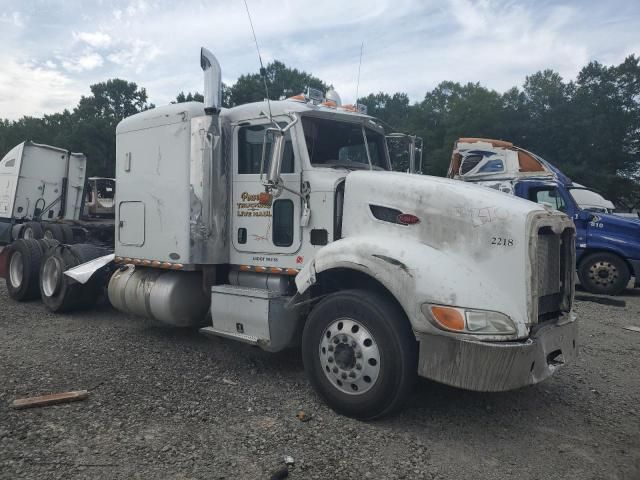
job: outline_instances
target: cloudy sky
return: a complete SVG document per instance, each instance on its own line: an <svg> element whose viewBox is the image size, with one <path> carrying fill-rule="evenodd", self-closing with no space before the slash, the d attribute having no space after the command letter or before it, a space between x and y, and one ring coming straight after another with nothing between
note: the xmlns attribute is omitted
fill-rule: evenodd
<svg viewBox="0 0 640 480"><path fill-rule="evenodd" d="M640 2L627 0L585 1L520 0L373 0L357 1L335 0L248 0L264 60L279 59L289 66L303 69L334 85L348 103L355 97L360 44L365 42L359 93L406 91L416 101L442 80L471 81L502 91L514 85L521 85L526 75L544 68L557 69L566 79L574 78L581 66L593 59L608 64L620 63L630 53L640 54ZM166 0L0 0L0 118L16 119L23 115L40 115L74 107L92 83L119 76L147 88L151 101L159 105L167 103L180 91L203 91L198 47L206 46L216 54L222 67L224 81L231 85L240 74L257 71L257 59L243 0L172 1Z"/></svg>

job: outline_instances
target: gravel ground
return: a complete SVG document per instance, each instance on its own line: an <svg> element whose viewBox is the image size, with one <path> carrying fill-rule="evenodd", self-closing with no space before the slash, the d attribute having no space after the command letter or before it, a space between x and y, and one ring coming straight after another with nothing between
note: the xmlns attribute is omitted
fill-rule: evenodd
<svg viewBox="0 0 640 480"><path fill-rule="evenodd" d="M577 362L540 385L508 393L486 394L468 392L421 380L407 408L391 418L367 424L336 415L319 401L305 379L299 351L271 354L227 340L204 337L195 332L155 329L139 319L124 316L105 305L95 311L58 316L48 313L40 303L17 304L9 299L3 282L0 288L0 478L125 478L164 479L269 478L272 472L283 465L283 454L291 455L296 460L288 478L389 478L640 479L640 333L624 330L623 325L640 325L640 291L630 291L612 301L580 292L577 308L581 324L581 355ZM7 406L14 398L77 389L90 389L90 398L83 402L18 411ZM295 415L302 408L311 420L302 423Z"/></svg>

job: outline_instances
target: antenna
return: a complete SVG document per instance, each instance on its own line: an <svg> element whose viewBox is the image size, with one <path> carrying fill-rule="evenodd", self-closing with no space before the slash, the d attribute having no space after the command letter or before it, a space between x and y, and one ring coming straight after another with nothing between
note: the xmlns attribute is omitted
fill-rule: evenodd
<svg viewBox="0 0 640 480"><path fill-rule="evenodd" d="M357 110L358 100L359 86L361 67L362 63L363 47L364 43L362 41L361 45L360 54L360 58L358 70L357 82L355 104Z"/></svg>
<svg viewBox="0 0 640 480"><path fill-rule="evenodd" d="M250 24L259 59L260 67L260 73L263 79L264 86L266 95L266 99L268 107L269 113L269 120L273 123L272 113L271 112L269 95L267 82L266 75L266 70L264 67L260 52L260 51L251 16L247 2L247 0L244 0L244 2Z"/></svg>

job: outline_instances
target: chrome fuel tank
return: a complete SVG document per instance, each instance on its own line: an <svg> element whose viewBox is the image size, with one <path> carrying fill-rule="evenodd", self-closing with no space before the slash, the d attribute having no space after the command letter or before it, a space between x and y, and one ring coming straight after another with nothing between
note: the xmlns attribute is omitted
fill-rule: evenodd
<svg viewBox="0 0 640 480"><path fill-rule="evenodd" d="M209 305L209 300L202 290L202 274L195 272L183 272L169 271L127 265L114 273L109 281L108 290L109 301L117 309L130 314L137 315L152 319L164 324L179 327L199 327L205 325L207 312Z"/></svg>

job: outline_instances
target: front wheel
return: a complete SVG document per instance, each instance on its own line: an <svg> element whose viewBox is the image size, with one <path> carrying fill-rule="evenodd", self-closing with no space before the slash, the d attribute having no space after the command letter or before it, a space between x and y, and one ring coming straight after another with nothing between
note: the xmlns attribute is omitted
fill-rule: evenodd
<svg viewBox="0 0 640 480"><path fill-rule="evenodd" d="M350 290L329 295L316 305L309 316L303 332L302 349L305 371L312 385L329 406L339 413L356 418L369 420L387 415L402 405L411 392L416 377L417 365L417 344L409 323L401 309L394 303L382 295L360 290Z"/></svg>
<svg viewBox="0 0 640 480"><path fill-rule="evenodd" d="M598 294L615 295L621 293L626 287L630 279L630 272L628 267L624 260L617 255L605 252L598 252L587 256L579 263L578 274L581 285L589 292Z"/></svg>

